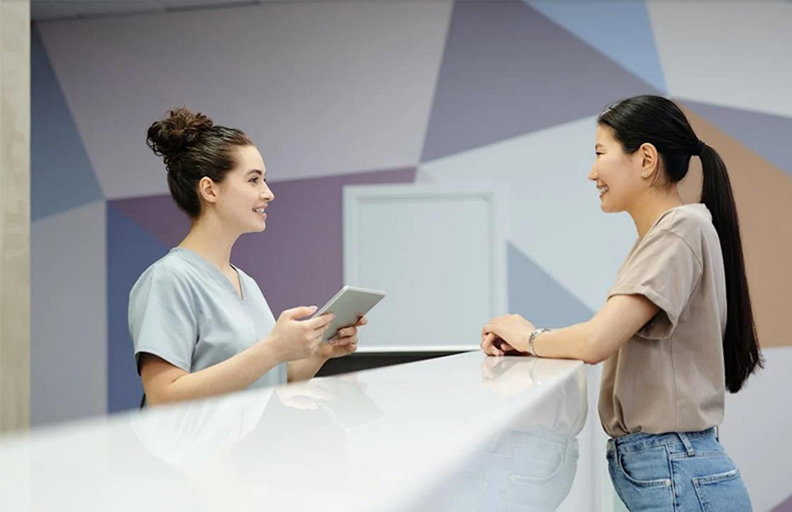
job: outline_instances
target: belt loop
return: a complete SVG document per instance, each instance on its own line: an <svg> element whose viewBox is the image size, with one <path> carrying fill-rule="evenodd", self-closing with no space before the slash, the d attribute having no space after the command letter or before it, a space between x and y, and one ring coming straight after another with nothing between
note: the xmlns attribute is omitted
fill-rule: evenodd
<svg viewBox="0 0 792 512"><path fill-rule="evenodd" d="M715 427L715 431L716 441L720 442L719 441L719 426L716 425Z"/></svg>
<svg viewBox="0 0 792 512"><path fill-rule="evenodd" d="M691 457L695 455L695 451L686 433L682 432L683 433L677 433L680 439L686 450L688 456Z"/></svg>

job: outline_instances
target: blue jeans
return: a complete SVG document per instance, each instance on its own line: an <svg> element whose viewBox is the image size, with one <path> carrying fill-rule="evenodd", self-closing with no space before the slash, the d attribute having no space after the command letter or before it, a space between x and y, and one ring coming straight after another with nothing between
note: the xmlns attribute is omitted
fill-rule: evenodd
<svg viewBox="0 0 792 512"><path fill-rule="evenodd" d="M608 440L607 455L610 474L615 490L630 511L683 512L744 512L752 510L749 496L738 469L723 449L714 427L700 432L656 434L639 433Z"/></svg>

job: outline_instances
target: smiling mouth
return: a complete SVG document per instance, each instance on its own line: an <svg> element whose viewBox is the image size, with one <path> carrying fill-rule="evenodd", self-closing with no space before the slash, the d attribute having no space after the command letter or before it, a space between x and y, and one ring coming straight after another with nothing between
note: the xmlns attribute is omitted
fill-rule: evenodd
<svg viewBox="0 0 792 512"><path fill-rule="evenodd" d="M254 213L255 212L261 216L266 219L267 217L267 215L264 210L266 209L262 208L259 208L257 209L253 209Z"/></svg>
<svg viewBox="0 0 792 512"><path fill-rule="evenodd" d="M602 187L597 187L597 188L599 192L599 196L601 197L610 190L608 186L604 186Z"/></svg>

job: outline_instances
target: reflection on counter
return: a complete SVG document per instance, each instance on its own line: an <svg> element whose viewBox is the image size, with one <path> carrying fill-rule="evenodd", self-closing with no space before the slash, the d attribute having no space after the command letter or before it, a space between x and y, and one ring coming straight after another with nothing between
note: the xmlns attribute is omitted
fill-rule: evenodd
<svg viewBox="0 0 792 512"><path fill-rule="evenodd" d="M585 383L581 378L565 382L558 393L549 396L504 426L502 433L489 440L452 475L448 479L420 509L452 512L479 511L487 512L506 511L555 511L567 496L574 481L579 453L576 436L582 429L586 418ZM513 357L485 359L481 365L483 382L490 389L505 396L515 396L534 385L541 385L542 360Z"/></svg>
<svg viewBox="0 0 792 512"><path fill-rule="evenodd" d="M136 412L35 432L25 437L0 443L0 510L33 511L158 511L273 510L339 512L467 511L554 510L565 498L574 484L578 458L577 439L586 417L585 371L581 362L511 357L490 359L479 352L459 355L238 394Z"/></svg>
<svg viewBox="0 0 792 512"><path fill-rule="evenodd" d="M334 487L355 484L354 449L356 432L362 432L373 423L388 420L388 414L366 390L367 373L310 381L263 392L245 394L218 402L198 402L162 412L154 423L144 416L132 418L131 422L138 439L153 455L174 466L209 500L222 504L230 487L246 497L247 506L254 500L264 505L276 495L285 499L280 490L293 488L295 478L314 482L311 492L332 493ZM555 510L568 494L574 480L578 456L577 436L586 418L585 381L579 377L565 381L560 387L502 426L498 434L482 441L482 445L446 475L435 489L414 497L411 510L463 511ZM556 374L552 363L534 358L507 357L503 358L484 358L480 365L480 381L495 399L519 397L532 387L542 386L543 373ZM278 463L285 460L299 469L298 475L286 470ZM253 450L267 456L252 461L247 455ZM252 483L245 475L257 475Z"/></svg>

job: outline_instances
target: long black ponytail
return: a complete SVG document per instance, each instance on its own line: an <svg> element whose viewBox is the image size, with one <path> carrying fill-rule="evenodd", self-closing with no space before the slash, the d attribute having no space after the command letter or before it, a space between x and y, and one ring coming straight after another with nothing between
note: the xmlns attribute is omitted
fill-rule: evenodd
<svg viewBox="0 0 792 512"><path fill-rule="evenodd" d="M639 96L620 101L606 109L598 118L598 124L610 127L626 152L631 155L645 143L653 144L660 155L666 178L672 183L679 183L687 174L691 156L698 155L702 161L703 177L701 200L712 214L714 226L720 239L726 280L727 304L727 324L723 342L726 388L733 393L738 392L750 375L764 365L758 342L746 273L737 211L730 181L725 164L716 151L699 140L683 112L674 102L660 96Z"/></svg>

